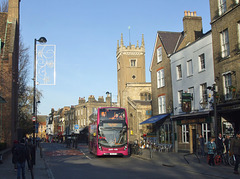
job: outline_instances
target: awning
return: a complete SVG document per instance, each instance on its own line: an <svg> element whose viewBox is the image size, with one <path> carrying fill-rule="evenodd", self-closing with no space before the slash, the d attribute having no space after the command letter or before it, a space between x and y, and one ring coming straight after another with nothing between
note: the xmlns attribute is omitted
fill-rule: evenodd
<svg viewBox="0 0 240 179"><path fill-rule="evenodd" d="M157 115L150 118L146 120L141 123L140 124L140 125L145 124L155 123L161 120L163 120L171 114L160 114L162 115Z"/></svg>

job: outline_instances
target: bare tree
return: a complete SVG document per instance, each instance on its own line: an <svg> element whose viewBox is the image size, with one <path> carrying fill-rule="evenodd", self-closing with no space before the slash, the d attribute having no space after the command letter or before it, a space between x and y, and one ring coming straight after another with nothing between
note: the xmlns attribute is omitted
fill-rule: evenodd
<svg viewBox="0 0 240 179"><path fill-rule="evenodd" d="M29 74L30 65L29 54L29 48L25 46L23 42L21 37L20 36L19 47L19 72L18 83L19 87L18 94L18 110L19 128L21 128L25 134L30 133L32 133L32 123L31 119L32 117L33 99L33 88L28 86ZM42 93L40 91L36 91L36 95L37 101L42 97Z"/></svg>
<svg viewBox="0 0 240 179"><path fill-rule="evenodd" d="M8 12L8 0L2 0L0 4L0 12Z"/></svg>

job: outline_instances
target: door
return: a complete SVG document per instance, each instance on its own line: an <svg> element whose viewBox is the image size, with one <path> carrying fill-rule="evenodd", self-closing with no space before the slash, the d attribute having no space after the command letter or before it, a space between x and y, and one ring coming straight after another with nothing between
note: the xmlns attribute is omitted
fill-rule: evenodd
<svg viewBox="0 0 240 179"><path fill-rule="evenodd" d="M196 133L196 129L192 129L192 137L193 149L193 153L196 153L197 151L197 140L196 136L197 138Z"/></svg>

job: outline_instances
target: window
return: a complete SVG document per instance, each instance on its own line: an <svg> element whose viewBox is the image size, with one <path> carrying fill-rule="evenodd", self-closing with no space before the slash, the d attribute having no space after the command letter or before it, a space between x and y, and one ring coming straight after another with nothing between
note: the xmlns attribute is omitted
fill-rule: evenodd
<svg viewBox="0 0 240 179"><path fill-rule="evenodd" d="M157 50L157 63L161 62L162 60L162 47L159 47Z"/></svg>
<svg viewBox="0 0 240 179"><path fill-rule="evenodd" d="M193 75L193 70L192 59L188 61L187 62L187 76L189 76Z"/></svg>
<svg viewBox="0 0 240 179"><path fill-rule="evenodd" d="M229 43L228 30L227 28L226 30L222 31L220 35L221 39L221 48L222 58L224 58L230 55Z"/></svg>
<svg viewBox="0 0 240 179"><path fill-rule="evenodd" d="M232 99L232 92L231 88L232 84L232 79L231 72L227 72L229 73L225 73L223 76L223 78L224 86L223 84L224 88L224 92L225 98L226 100L231 99Z"/></svg>
<svg viewBox="0 0 240 179"><path fill-rule="evenodd" d="M172 125L170 124L164 124L166 125L161 125L159 132L160 130L159 137L159 143L166 144L171 144L172 142L172 134L171 136L172 130Z"/></svg>
<svg viewBox="0 0 240 179"><path fill-rule="evenodd" d="M192 102L191 109L194 110L194 98L195 100L194 93L194 87L190 87L189 89L188 87L188 93L191 93L192 95Z"/></svg>
<svg viewBox="0 0 240 179"><path fill-rule="evenodd" d="M159 96L158 99L159 113L160 114L166 113L166 109L165 96Z"/></svg>
<svg viewBox="0 0 240 179"><path fill-rule="evenodd" d="M179 90L181 91L178 91L178 103L180 107L181 105L181 103L183 90Z"/></svg>
<svg viewBox="0 0 240 179"><path fill-rule="evenodd" d="M219 0L219 15L221 15L226 12L227 8L226 7L226 0Z"/></svg>
<svg viewBox="0 0 240 179"><path fill-rule="evenodd" d="M240 3L239 2L239 0L236 0L236 4Z"/></svg>
<svg viewBox="0 0 240 179"><path fill-rule="evenodd" d="M205 70L205 55L203 54L202 53L199 57L199 71L201 71Z"/></svg>
<svg viewBox="0 0 240 179"><path fill-rule="evenodd" d="M177 71L177 80L182 79L182 72L181 65L179 65L175 68L178 68L176 69Z"/></svg>
<svg viewBox="0 0 240 179"><path fill-rule="evenodd" d="M151 100L151 94L147 92L145 93L141 93L140 95L140 99L144 101L148 101Z"/></svg>
<svg viewBox="0 0 240 179"><path fill-rule="evenodd" d="M209 140L210 142L211 133L210 128L210 124L206 123L202 123L202 134L205 140L205 143L206 145Z"/></svg>
<svg viewBox="0 0 240 179"><path fill-rule="evenodd" d="M203 103L208 102L207 88L207 84L205 83L203 84L201 84L200 87L200 96L202 100L200 101Z"/></svg>
<svg viewBox="0 0 240 179"><path fill-rule="evenodd" d="M182 143L189 143L189 125L188 124L186 125L182 125Z"/></svg>
<svg viewBox="0 0 240 179"><path fill-rule="evenodd" d="M157 88L159 88L165 86L164 75L164 69L160 69L162 70L157 71Z"/></svg>
<svg viewBox="0 0 240 179"><path fill-rule="evenodd" d="M130 63L131 67L136 67L136 60L135 59L131 59L131 65Z"/></svg>

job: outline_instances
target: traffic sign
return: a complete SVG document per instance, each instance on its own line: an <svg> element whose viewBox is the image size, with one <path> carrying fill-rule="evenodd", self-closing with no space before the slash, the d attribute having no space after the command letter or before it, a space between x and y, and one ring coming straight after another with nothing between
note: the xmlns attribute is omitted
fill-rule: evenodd
<svg viewBox="0 0 240 179"><path fill-rule="evenodd" d="M33 123L34 122L36 121L36 117L34 115L32 118Z"/></svg>

